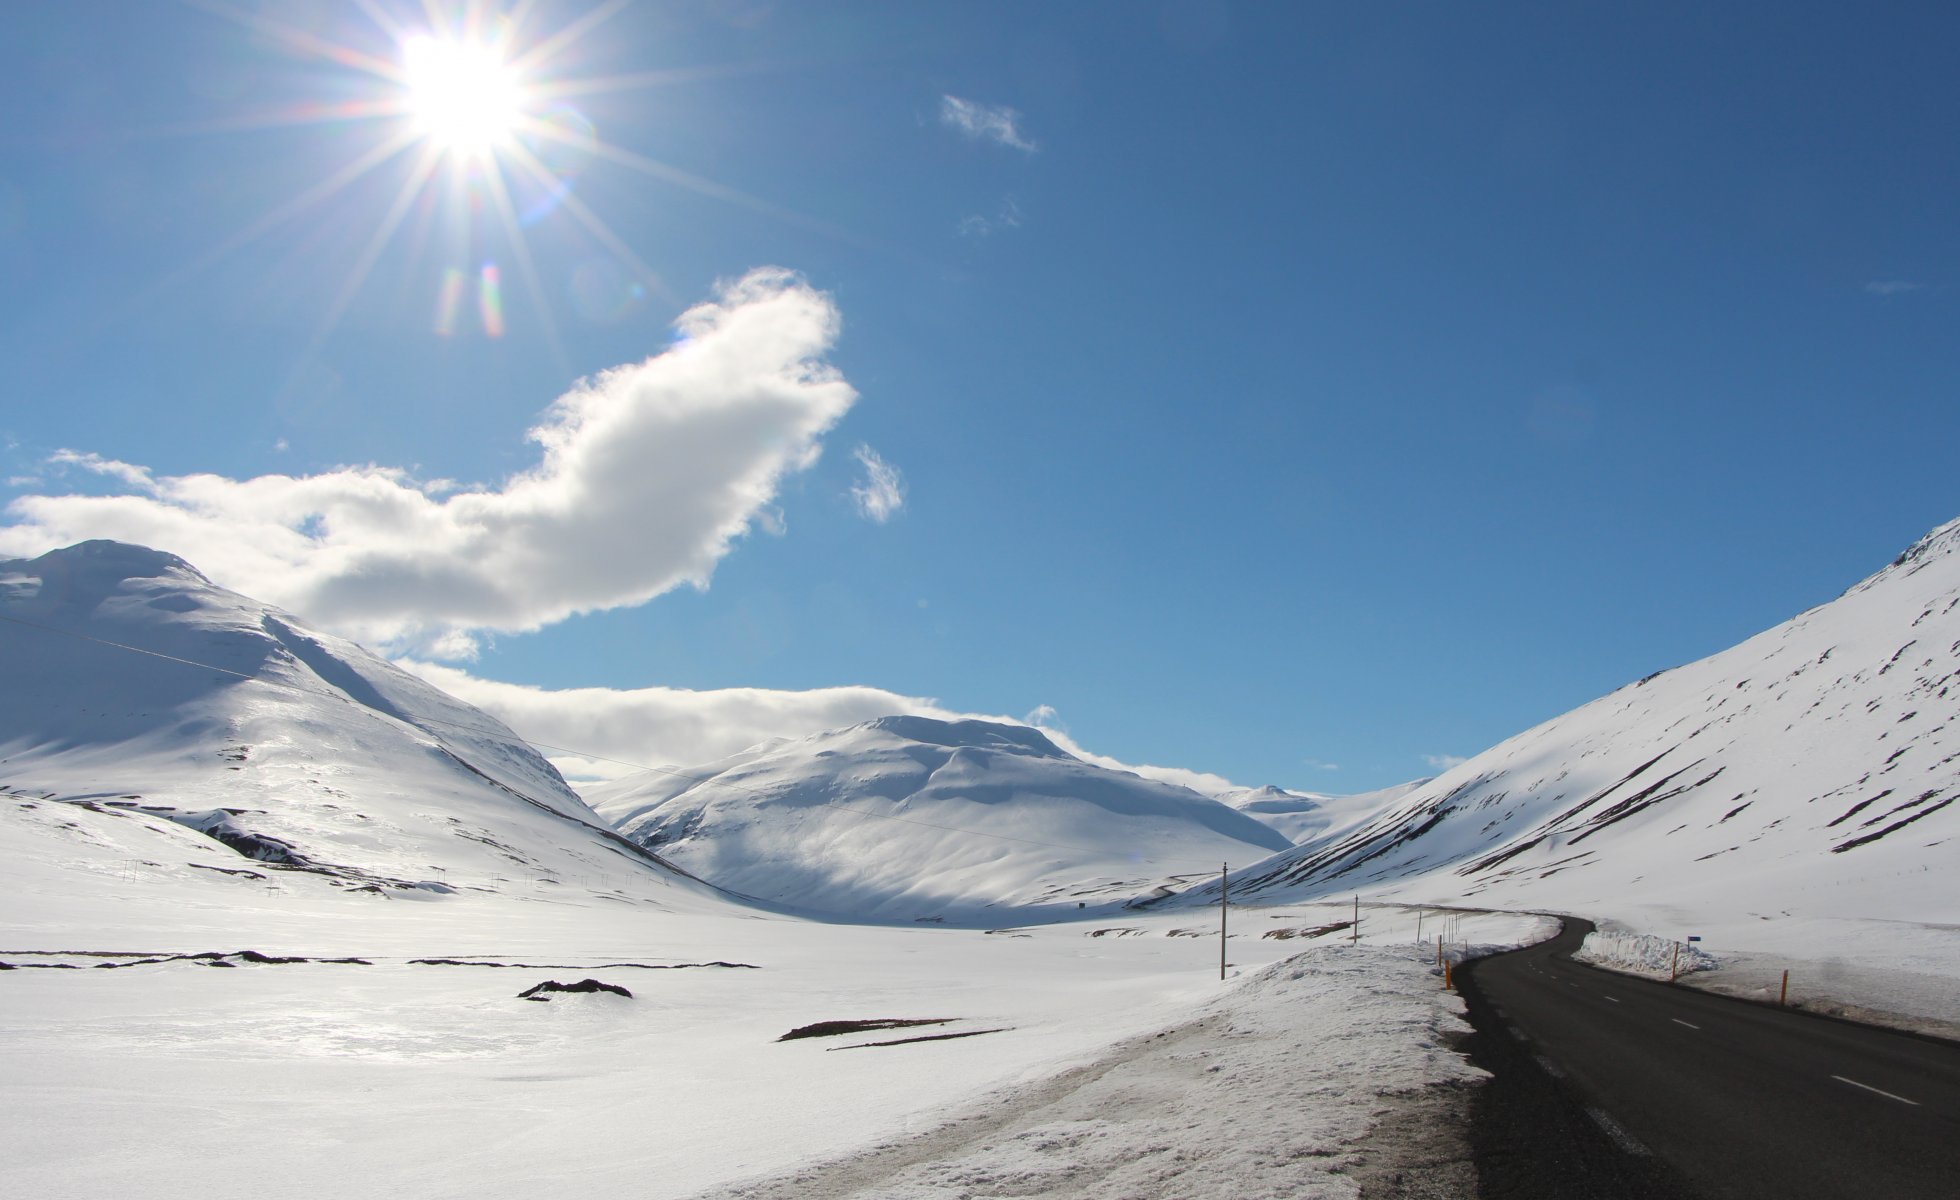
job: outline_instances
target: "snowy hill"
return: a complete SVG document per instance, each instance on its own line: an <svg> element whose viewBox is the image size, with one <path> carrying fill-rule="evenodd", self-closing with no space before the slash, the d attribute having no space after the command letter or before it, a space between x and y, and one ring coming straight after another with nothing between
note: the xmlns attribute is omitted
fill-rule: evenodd
<svg viewBox="0 0 1960 1200"><path fill-rule="evenodd" d="M26 560L0 561L0 657L10 686L0 693L0 858L16 904L29 892L49 898L51 918L105 880L178 903L232 904L282 890L437 900L460 892L494 892L531 899L605 895L621 901L682 896L700 890L603 825L544 759L497 721L346 641L307 630L294 618L212 584L180 558L136 546L95 540Z"/></svg>
<svg viewBox="0 0 1960 1200"><path fill-rule="evenodd" d="M1936 529L1883 570L1832 601L1708 659L1648 677L1479 754L1352 828L1335 829L1250 870L1234 884L1234 894L1268 900L1353 891L1626 916L1675 930L1707 920L1860 919L1923 923L1960 922L1960 897L1950 880L1960 822L1960 520Z"/></svg>
<svg viewBox="0 0 1960 1200"><path fill-rule="evenodd" d="M1291 841L1300 843L1332 833L1371 816L1428 782L1424 779L1365 793L1342 795L1295 791L1271 785L1255 788L1236 789L1219 795L1218 800L1273 828Z"/></svg>
<svg viewBox="0 0 1960 1200"><path fill-rule="evenodd" d="M1026 726L904 716L884 718L792 742L768 744L682 775L651 774L594 786L587 799L622 832L703 879L795 910L856 918L964 922L1007 919L1000 909L1050 906L1057 911L1146 893L1177 876L1215 870L1219 862L1247 863L1291 844L1273 829L1193 791L1082 762Z"/></svg>

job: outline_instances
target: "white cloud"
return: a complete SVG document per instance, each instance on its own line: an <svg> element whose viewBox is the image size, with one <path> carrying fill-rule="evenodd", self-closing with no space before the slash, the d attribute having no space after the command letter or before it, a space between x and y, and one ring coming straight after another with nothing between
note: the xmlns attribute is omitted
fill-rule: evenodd
<svg viewBox="0 0 1960 1200"><path fill-rule="evenodd" d="M861 515L882 525L903 508L905 500L903 481L898 471L867 445L859 445L853 454L865 472L863 481L852 487L851 494Z"/></svg>
<svg viewBox="0 0 1960 1200"><path fill-rule="evenodd" d="M1338 763L1328 762L1311 758L1303 760L1304 765L1317 770L1328 771L1337 771L1341 768Z"/></svg>
<svg viewBox="0 0 1960 1200"><path fill-rule="evenodd" d="M781 525L771 506L782 478L815 462L822 437L854 403L857 394L824 359L838 332L839 314L828 296L780 269L758 269L679 317L676 344L657 356L582 380L550 406L528 437L540 447L537 463L495 486L455 491L385 466L344 467L313 476L266 475L242 480L207 474L153 479L146 469L67 450L55 459L117 480L130 491L112 496L25 495L9 503L0 553L28 555L87 538L116 538L176 552L226 586L294 611L338 633L390 645L462 654L471 630L532 630L582 612L635 605L684 584L705 587L716 563L754 523Z"/></svg>
<svg viewBox="0 0 1960 1200"><path fill-rule="evenodd" d="M1903 280L1876 280L1865 283L1864 290L1870 294L1888 297L1923 290L1924 284Z"/></svg>
<svg viewBox="0 0 1960 1200"><path fill-rule="evenodd" d="M944 719L960 718L928 698L912 697L872 687L850 686L795 691L743 687L704 691L662 687L620 690L600 687L554 690L482 679L456 667L399 659L397 664L418 674L445 691L496 716L527 739L543 745L562 772L577 778L609 778L632 773L638 767L705 765L771 738L796 738L889 715L921 715Z"/></svg>
<svg viewBox="0 0 1960 1200"><path fill-rule="evenodd" d="M1020 126L1021 114L1012 108L985 105L948 94L941 97L940 118L942 124L952 127L971 139L989 141L1029 153L1036 152L1038 145L1022 133Z"/></svg>
<svg viewBox="0 0 1960 1200"><path fill-rule="evenodd" d="M910 696L864 685L795 691L743 687L702 691L661 687L624 690L596 687L554 690L483 679L457 667L403 659L397 662L445 691L488 712L540 747L569 778L583 779L617 778L645 767L704 765L771 738L798 738L888 715L919 715L945 720L975 719L1015 724L1015 718L949 710L931 698ZM1212 797L1237 786L1221 776L1177 768L1133 765L1087 751L1062 730L1043 725L1043 733L1065 751L1093 764L1187 787Z"/></svg>
<svg viewBox="0 0 1960 1200"><path fill-rule="evenodd" d="M1030 726L1057 729L1065 731L1066 726L1061 723L1057 709L1048 704L1039 704L1022 718L1022 723Z"/></svg>
<svg viewBox="0 0 1960 1200"><path fill-rule="evenodd" d="M1429 767L1439 772L1447 771L1467 761L1467 757L1448 754L1427 754L1422 757Z"/></svg>

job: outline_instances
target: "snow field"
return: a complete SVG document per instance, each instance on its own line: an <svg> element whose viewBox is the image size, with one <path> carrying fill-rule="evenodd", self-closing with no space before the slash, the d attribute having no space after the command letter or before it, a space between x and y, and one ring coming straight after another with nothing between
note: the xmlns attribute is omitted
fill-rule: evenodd
<svg viewBox="0 0 1960 1200"><path fill-rule="evenodd" d="M1218 1103L1255 1109L1285 1102L1242 1142L1240 1174L1298 1151L1341 1148L1368 1123L1347 1110L1358 1088L1462 1077L1462 1065L1436 1041L1451 1006L1416 948L1319 943L1292 973L1260 973L1301 950L1302 940L1260 937L1267 929L1328 922L1337 908L1233 911L1232 980L1217 980L1217 936L1169 936L1193 928L1192 913L1138 917L1119 935L1077 923L1000 932L831 926L784 920L571 909L490 899L400 907L415 920L337 928L322 913L252 947L275 954L361 954L371 965L288 964L216 968L184 961L109 969L39 969L26 964L89 959L1 950L0 1033L9 1068L0 1078L0 1193L59 1197L588 1195L595 1188L674 1198L863 1154L868 1147L939 1128L977 1097L1030 1088L1101 1062L1114 1044L1207 1021L1206 1030L1176 1040L1188 1055L1100 1076L1135 1086L1026 1115L1067 1126L1056 1148L1030 1150L1041 1134L1001 1150L1090 1177L1174 1135L1178 1121L1205 1121ZM836 1051L892 1033L777 1043L788 1029L823 1019L954 1018L954 1024L897 1032L1005 1030L956 1040ZM568 982L589 976L629 987L635 998L585 994L532 1004L516 993L550 977ZM410 965L409 957L476 956L541 964L537 969ZM1530 938L1536 921L1492 916L1486 940ZM1184 1105L1170 1083L1179 1071L1207 1081L1202 1105ZM601 964L719 961L758 968L639 969ZM193 930L167 950L241 949ZM1133 1123L1124 1095L1158 1109ZM1028 1172L995 1156L973 1170ZM953 1160L991 1150L947 1146Z"/></svg>

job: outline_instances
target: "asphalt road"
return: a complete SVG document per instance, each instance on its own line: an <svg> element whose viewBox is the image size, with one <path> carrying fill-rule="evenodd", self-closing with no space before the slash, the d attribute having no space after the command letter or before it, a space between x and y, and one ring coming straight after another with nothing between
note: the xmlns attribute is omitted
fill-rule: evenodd
<svg viewBox="0 0 1960 1200"><path fill-rule="evenodd" d="M1568 960L1591 925L1570 918L1559 938L1469 965L1457 976L1477 1028L1471 1055L1498 1076L1472 1119L1484 1197L1666 1197L1912 1200L1960 1198L1960 1045L1830 1020L1607 972Z"/></svg>

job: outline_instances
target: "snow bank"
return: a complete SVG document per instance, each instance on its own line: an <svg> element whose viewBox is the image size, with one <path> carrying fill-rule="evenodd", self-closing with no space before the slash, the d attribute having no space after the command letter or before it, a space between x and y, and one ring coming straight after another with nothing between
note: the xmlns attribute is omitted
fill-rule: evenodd
<svg viewBox="0 0 1960 1200"><path fill-rule="evenodd" d="M1655 936L1593 932L1586 937L1581 947L1573 956L1576 960L1619 971L1661 979L1717 968L1721 964L1717 958L1693 945Z"/></svg>
<svg viewBox="0 0 1960 1200"><path fill-rule="evenodd" d="M1096 1060L1047 1080L1000 1090L935 1130L825 1167L709 1194L719 1200L935 1200L979 1195L1056 1196L1134 1200L1198 1196L1355 1197L1377 1180L1424 1181L1474 1191L1460 1087L1485 1077L1448 1046L1453 1035L1468 1031L1459 997L1441 990L1422 947L1336 944L1318 947L1260 971L1204 1007L1195 1020L1121 1043Z"/></svg>

